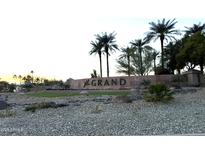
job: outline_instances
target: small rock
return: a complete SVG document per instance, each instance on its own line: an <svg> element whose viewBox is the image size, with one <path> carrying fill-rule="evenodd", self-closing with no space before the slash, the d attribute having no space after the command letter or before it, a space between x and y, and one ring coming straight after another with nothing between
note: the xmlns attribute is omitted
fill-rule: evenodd
<svg viewBox="0 0 205 154"><path fill-rule="evenodd" d="M138 100L143 98L143 94L142 89L131 89L130 92L130 99L133 100Z"/></svg>
<svg viewBox="0 0 205 154"><path fill-rule="evenodd" d="M3 101L0 101L0 110L6 109L8 105L7 102Z"/></svg>
<svg viewBox="0 0 205 154"><path fill-rule="evenodd" d="M83 95L88 95L88 91L81 91L80 94Z"/></svg>
<svg viewBox="0 0 205 154"><path fill-rule="evenodd" d="M81 106L81 104L79 103L73 103L73 106Z"/></svg>
<svg viewBox="0 0 205 154"><path fill-rule="evenodd" d="M113 98L113 102L120 103L132 103L132 99L128 96L117 96Z"/></svg>
<svg viewBox="0 0 205 154"><path fill-rule="evenodd" d="M94 114L98 113L101 113L103 110L101 106L99 105L97 105L93 111L90 112L92 113L96 113Z"/></svg>
<svg viewBox="0 0 205 154"><path fill-rule="evenodd" d="M103 104L111 104L111 101L104 101Z"/></svg>
<svg viewBox="0 0 205 154"><path fill-rule="evenodd" d="M4 97L0 96L0 110L6 109L8 105L7 102L7 97Z"/></svg>

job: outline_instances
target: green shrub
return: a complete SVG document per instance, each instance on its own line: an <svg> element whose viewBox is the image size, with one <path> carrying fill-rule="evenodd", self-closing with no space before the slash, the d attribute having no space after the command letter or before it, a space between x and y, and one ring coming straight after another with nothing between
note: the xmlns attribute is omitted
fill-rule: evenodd
<svg viewBox="0 0 205 154"><path fill-rule="evenodd" d="M145 93L144 98L146 101L151 102L167 101L171 100L172 98L173 100L173 92L171 92L167 86L163 84L154 84L156 85L152 85L147 89L149 90Z"/></svg>

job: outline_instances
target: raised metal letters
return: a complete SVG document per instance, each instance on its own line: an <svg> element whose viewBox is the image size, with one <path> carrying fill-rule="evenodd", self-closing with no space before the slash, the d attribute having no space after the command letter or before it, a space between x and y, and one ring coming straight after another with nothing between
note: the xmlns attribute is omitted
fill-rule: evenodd
<svg viewBox="0 0 205 154"><path fill-rule="evenodd" d="M103 79L105 80L101 79L88 79L84 82L84 86L82 87L91 86L115 86L119 85L122 86L127 84L125 83L127 83L125 79L121 78L119 79Z"/></svg>

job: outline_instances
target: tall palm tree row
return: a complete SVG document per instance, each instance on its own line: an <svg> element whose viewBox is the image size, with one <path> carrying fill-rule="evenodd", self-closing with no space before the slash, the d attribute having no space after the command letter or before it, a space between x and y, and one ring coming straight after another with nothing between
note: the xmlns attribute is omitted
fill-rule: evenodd
<svg viewBox="0 0 205 154"><path fill-rule="evenodd" d="M156 41L158 39L160 39L161 47L161 65L164 70L164 41L167 41L168 43L168 39L172 40L173 39L177 40L176 39L174 36L175 35L180 35L180 31L175 29L175 24L176 26L177 21L175 21L175 19L170 20L166 21L164 18L162 21L158 20L158 23L152 22L149 23L151 27L149 32L147 32L147 37L145 38L149 41L153 40Z"/></svg>
<svg viewBox="0 0 205 154"><path fill-rule="evenodd" d="M116 43L116 34L114 32L109 34L107 34L106 32L99 35L98 33L96 36L96 40L98 41L91 41L92 49L90 52L90 55L94 54L98 54L99 55L100 65L100 75L102 78L102 54L104 53L106 54L107 66L107 77L109 77L109 57L111 53L111 51L119 50L118 49L118 45Z"/></svg>
<svg viewBox="0 0 205 154"><path fill-rule="evenodd" d="M138 69L137 74L140 75L144 75L144 69L146 65L144 65L145 61L144 62L145 58L148 53L152 52L152 59L154 62L154 69L155 73L165 69L173 73L176 69L179 71L187 64L184 62L179 64L179 61L176 60L176 56L177 52L170 50L170 52L175 52L168 55L166 50L169 46L165 43L172 43L176 44L176 42L184 40L186 43L186 39L199 32L203 35L205 35L205 24L198 23L200 24L195 24L191 27L186 27L185 33L183 38L182 38L177 41L176 36L181 35L180 31L175 28L177 22L175 19L171 19L167 20L163 19L156 22L149 22L150 27L149 31L146 33L146 37L143 39L137 39L129 43L133 46L130 47L135 49L134 53L131 58L135 57L135 61L137 65L136 65ZM118 46L116 43L116 35L114 32L108 34L107 32L95 35L97 40L91 42L92 48L89 55L95 54L99 54L100 66L100 75L102 78L102 54L105 53L107 62L106 61L107 67L107 77L109 77L109 57L113 51L118 50ZM121 48L121 53L122 51L121 57L116 61L124 68L118 70L130 76L132 74L131 72L132 68L130 60L130 51L129 47L126 48ZM156 42L155 41L159 39L160 41L161 55L159 56L159 52L154 51L148 44L152 41ZM156 67L156 61L158 57L160 57L160 67ZM184 42L176 49L179 50L183 46ZM170 55L173 59L171 61ZM198 66L197 62L195 65ZM120 58L125 57L122 59Z"/></svg>
<svg viewBox="0 0 205 154"><path fill-rule="evenodd" d="M107 77L109 77L109 57L112 51L118 50L118 45L116 43L116 34L114 32L109 34L108 35L105 31L105 33L100 34L102 35L97 34L96 37L96 39L100 42L103 47L104 48L102 48L106 55L107 65Z"/></svg>

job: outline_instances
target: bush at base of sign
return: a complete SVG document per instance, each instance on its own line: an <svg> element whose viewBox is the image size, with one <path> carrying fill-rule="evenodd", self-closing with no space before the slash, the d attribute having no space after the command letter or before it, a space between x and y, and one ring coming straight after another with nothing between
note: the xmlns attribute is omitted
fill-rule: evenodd
<svg viewBox="0 0 205 154"><path fill-rule="evenodd" d="M145 94L144 97L145 101L150 102L165 102L169 101L173 99L173 92L171 92L169 88L166 85L162 84L154 84L156 85L151 85L148 90Z"/></svg>

